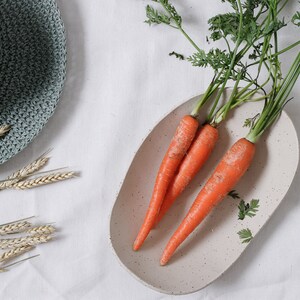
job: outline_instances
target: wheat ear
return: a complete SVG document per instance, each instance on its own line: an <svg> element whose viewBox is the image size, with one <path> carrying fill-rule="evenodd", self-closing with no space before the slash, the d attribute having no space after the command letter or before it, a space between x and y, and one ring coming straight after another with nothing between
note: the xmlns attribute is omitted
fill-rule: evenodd
<svg viewBox="0 0 300 300"><path fill-rule="evenodd" d="M23 254L33 249L34 247L35 246L26 245L24 246L22 246L14 248L13 249L3 253L0 257L0 262L2 263L22 255Z"/></svg>
<svg viewBox="0 0 300 300"><path fill-rule="evenodd" d="M20 169L9 176L8 176L6 180L0 183L0 190L2 190L10 187L14 184L27 177L33 174L43 168L48 162L50 158L45 156L52 150L48 150L48 151L44 153L39 157L35 160L26 166Z"/></svg>
<svg viewBox="0 0 300 300"><path fill-rule="evenodd" d="M50 241L53 237L50 235L30 235L32 236L28 236L19 238L3 239L0 239L0 249L10 249L14 248L28 245L33 246Z"/></svg>
<svg viewBox="0 0 300 300"><path fill-rule="evenodd" d="M5 225L0 226L0 235L5 235L10 234L23 232L29 229L32 225L30 222L26 221L20 221L22 222L17 222Z"/></svg>
<svg viewBox="0 0 300 300"><path fill-rule="evenodd" d="M0 137L4 136L6 133L10 131L11 127L10 125L1 125L0 128Z"/></svg>
<svg viewBox="0 0 300 300"><path fill-rule="evenodd" d="M77 176L77 172L57 172L59 173L54 173L47 175L39 177L34 178L29 180L21 181L12 185L10 188L23 190L38 187L44 185L58 182L73 178Z"/></svg>
<svg viewBox="0 0 300 300"><path fill-rule="evenodd" d="M26 230L26 234L27 233L31 235L38 235L36 234L43 235L48 235L53 234L56 230L54 226L50 225L40 225L42 226L33 227Z"/></svg>

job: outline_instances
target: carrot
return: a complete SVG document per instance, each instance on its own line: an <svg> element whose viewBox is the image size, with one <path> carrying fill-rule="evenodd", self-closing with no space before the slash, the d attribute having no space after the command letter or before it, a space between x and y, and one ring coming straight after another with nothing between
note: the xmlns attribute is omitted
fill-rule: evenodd
<svg viewBox="0 0 300 300"><path fill-rule="evenodd" d="M249 167L252 161L255 151L255 144L268 128L275 123L283 109L290 99L289 96L300 75L300 51L289 68L289 71L283 80L277 81L275 73L273 79L273 86L271 91L266 97L266 101L261 112L258 117L253 120L249 132L246 137L239 140L231 147L223 157L211 176L206 183L198 195L186 216L169 241L164 251L160 261L160 265L165 265L179 246L189 235L204 219L211 211L234 187ZM280 64L276 65L279 69Z"/></svg>
<svg viewBox="0 0 300 300"><path fill-rule="evenodd" d="M235 143L227 152L220 161L215 170L198 195L189 211L184 219L169 241L164 251L160 261L160 265L165 265L178 247L203 220L220 201L224 198L240 179L249 167L253 158L255 151L255 144L244 138L242 138Z"/></svg>
<svg viewBox="0 0 300 300"><path fill-rule="evenodd" d="M215 146L218 139L218 129L214 127L209 124L206 124L198 131L194 140L180 166L177 174L174 178L170 184L156 221L155 225L160 221L172 205L176 199L184 190L191 181L196 175L209 157Z"/></svg>
<svg viewBox="0 0 300 300"><path fill-rule="evenodd" d="M157 175L152 195L146 216L135 241L133 247L134 250L138 250L141 246L148 235L157 217L168 187L176 172L182 160L191 144L195 136L199 124L197 120L189 115L187 115L182 118L174 136L161 164Z"/></svg>

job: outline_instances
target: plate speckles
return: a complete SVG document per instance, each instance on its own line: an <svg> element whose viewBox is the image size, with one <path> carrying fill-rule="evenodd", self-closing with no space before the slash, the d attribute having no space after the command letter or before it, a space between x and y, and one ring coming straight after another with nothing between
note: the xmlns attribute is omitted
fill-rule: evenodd
<svg viewBox="0 0 300 300"><path fill-rule="evenodd" d="M249 103L237 109L220 129L220 138L211 158L186 190L179 198L158 226L152 231L142 247L137 253L132 250L132 245L142 222L150 199L155 178L159 165L174 133L181 116L187 113L199 97L197 96L184 103L164 118L150 133L144 141L135 156L126 176L113 208L111 216L110 232L112 246L122 265L133 275L144 284L163 293L174 294L185 294L194 292L208 285L225 272L238 258L246 248L248 244L242 244L237 234L239 230L249 227L254 237L267 221L283 199L289 188L296 172L299 157L297 136L293 124L284 111L279 120L273 128L259 141L253 164L235 188L244 200L260 199L260 207L256 217L238 220L238 211L237 207L239 200L228 197L222 201L177 251L168 265L163 267L159 266L159 260L165 245L174 231L180 223L203 184L219 160L226 151L237 139L246 135L248 129L242 127L245 119L259 112L262 104L257 102Z"/></svg>

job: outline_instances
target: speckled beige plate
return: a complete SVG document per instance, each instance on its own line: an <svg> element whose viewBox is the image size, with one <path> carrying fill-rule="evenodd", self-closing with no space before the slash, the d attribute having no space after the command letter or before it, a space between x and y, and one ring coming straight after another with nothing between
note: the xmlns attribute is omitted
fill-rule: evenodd
<svg viewBox="0 0 300 300"><path fill-rule="evenodd" d="M159 266L159 259L168 240L181 221L199 190L218 161L231 144L239 138L244 136L248 130L242 126L245 119L254 115L260 110L262 103L249 103L239 108L220 129L220 138L216 148L209 161L187 189L180 197L156 229L151 232L143 246L137 253L132 250L132 244L137 234L144 217L150 198L157 170L181 116L190 112L198 96L184 103L164 118L147 137L136 154L127 174L115 203L111 216L110 231L112 245L119 259L129 272L146 285L163 293L176 294L184 294L194 292L209 284L225 272L239 257L246 248L248 244L242 244L237 233L240 229L249 228L256 235L273 213L283 199L289 188L294 177L298 163L298 141L294 126L285 111L270 133L265 134L257 145L257 151L253 164L236 188L239 193L247 202L254 198L261 200L259 211L255 217L238 220L238 201L228 197L217 207L177 251L167 266L163 267Z"/></svg>

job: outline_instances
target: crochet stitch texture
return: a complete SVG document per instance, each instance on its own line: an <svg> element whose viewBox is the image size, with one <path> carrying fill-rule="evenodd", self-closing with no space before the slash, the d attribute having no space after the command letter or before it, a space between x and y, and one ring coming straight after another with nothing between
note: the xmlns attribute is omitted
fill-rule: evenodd
<svg viewBox="0 0 300 300"><path fill-rule="evenodd" d="M27 146L40 131L53 113L58 101L64 84L66 68L66 44L63 23L55 0L0 0L0 124L12 125L10 132L4 137L0 139L0 164L6 161Z"/></svg>

